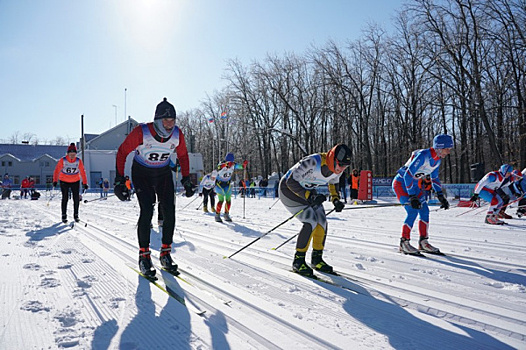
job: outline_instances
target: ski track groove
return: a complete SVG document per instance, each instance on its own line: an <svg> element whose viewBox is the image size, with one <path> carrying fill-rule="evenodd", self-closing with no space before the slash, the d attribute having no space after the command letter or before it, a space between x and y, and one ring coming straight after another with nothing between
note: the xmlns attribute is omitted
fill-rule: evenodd
<svg viewBox="0 0 526 350"><path fill-rule="evenodd" d="M229 299L244 306L260 312L265 312L252 302L248 302L234 294L236 289L253 296L258 296L246 290L247 284L254 283L264 284L277 290L262 295L270 299L282 299L291 304L303 305L314 299L320 293L324 293L326 299L328 291L335 291L335 297L344 298L349 298L356 302L368 303L370 308L376 308L378 312L385 313L389 311L379 307L370 300L364 299L364 295L355 295L348 291L342 292L340 287L330 287L322 283L318 289L311 291L311 285L319 283L287 272L291 259L281 254L271 253L259 247L251 246L250 253L246 250L242 252L243 256L242 261L235 261L260 272L255 276L245 273L243 277L244 283L232 289L233 283L223 286L206 284L207 279L216 276L210 276L201 279L200 274L206 275L210 272L201 271L195 272L194 269L199 270L199 259L181 248L177 249L179 256L185 258L179 261L191 260L190 267L180 270L187 275L194 278L190 281L198 280L197 287L204 283L211 294L216 293L222 297L217 299ZM498 317L498 306L492 306L495 312L484 310L479 306L475 307L445 300L439 293L434 291L431 286L422 288L418 285L410 284L408 279L403 281L403 285L395 284L387 277L373 279L367 276L365 272L350 270L341 270L350 278L358 277L359 281L351 281L364 289L374 299L382 299L405 308L409 308L447 321L453 324L466 324L483 332L502 333L524 341L526 338L524 332L525 321L508 317ZM79 224L72 230L66 230L78 235L80 232L99 245L103 246L118 242L117 246L125 245L129 249L123 250L112 250L113 253L118 253L123 260L136 264L135 245L130 243L128 238L119 237L122 233L116 235L98 226L90 221L89 227L85 228ZM204 243L206 248L201 245L198 248L207 250L213 254L218 255L218 247L220 252L233 250L237 246L241 247L245 238L253 239L251 235L243 235L239 241L219 239L213 232L214 222L206 228L211 232L207 235L200 231L184 228L183 232L192 234L191 238L199 240ZM391 259L393 245L382 243L372 243L352 237L330 236L329 239L334 240L334 244L347 244L355 250L359 249L373 251L375 256L381 256L384 261L394 260L395 253ZM353 232L359 230L359 234L377 237L382 237L385 243L385 236L396 237L397 233L387 229L353 225L346 222L345 229ZM113 311L104 306L95 306L96 302L90 299L88 294L86 298L82 298L83 304L92 309L92 319L103 319L115 316ZM236 324L238 332L246 337L248 331L252 341L266 347L277 347L274 343L260 337L257 333L239 324L227 315L230 324ZM515 269L524 269L524 265L469 257L452 253L450 256L473 260L481 262L494 267L503 267ZM75 262L72 266L59 273L63 278L59 279L72 286L78 285L82 280L83 276L77 276ZM502 251L506 244L501 243L469 240L469 245L475 245L472 250L489 250ZM208 310L217 311L225 307L216 308L214 302L210 302L208 298L203 299L185 289L185 294L189 295ZM106 213L97 215L132 227L136 224L130 219L125 219L121 216ZM277 288L292 284L305 292L300 296L292 293L285 298L284 293L280 293ZM129 282L129 278L106 266L105 272L114 280L119 277ZM333 318L337 318L348 313L335 308L331 310L324 310L324 314ZM282 320L281 324L298 335L313 341L313 339L293 328ZM511 330L502 328L502 322L506 322L506 326L513 324L520 327L522 333L517 333ZM478 313L486 322L477 321L469 317L469 313ZM254 231L261 231L257 225L244 223L240 226L248 228ZM93 266L93 271L85 267L80 270L91 272L88 276L96 276L100 271ZM293 228L280 228L280 231L291 232L291 236L298 232L298 227ZM418 264L414 257L408 257L406 266ZM58 234L52 238L57 240L57 246L65 243L58 239L64 234ZM425 264L432 264L443 257L427 259ZM377 270L393 274L390 270L386 268L375 266ZM322 348L331 344L323 341L315 343ZM447 238L444 240L466 244L468 242ZM187 219L177 219L177 223L192 223ZM415 340L408 334L407 339L411 344L415 344ZM111 292L111 287L106 290L103 286L103 291L96 295ZM98 284L95 280L88 288L96 288ZM230 227L235 230L237 224L222 224ZM428 344L417 339L416 342L425 347ZM416 272L411 272L410 279L417 278ZM339 225L339 221L331 220L331 225ZM409 299L422 300L427 303L413 302ZM485 344L476 343L481 348L487 348ZM525 248L518 246L518 255ZM466 343L466 339L458 337L461 343ZM460 309L465 313L451 312L447 310L455 311ZM186 210L192 210L194 216L196 213L194 207ZM75 261L74 254L69 254L70 258ZM459 228L472 226L458 225ZM384 287L388 294L381 292ZM379 281L379 279L388 280L388 282ZM118 317L123 318L122 311ZM101 237L100 233L104 234L106 238ZM440 235L436 234L438 242ZM492 325L499 323L499 327ZM265 266L261 267L262 260ZM215 259L222 257L216 255ZM221 276L226 280L227 276ZM473 304L479 302L473 300ZM4 336L0 333L0 339ZM228 331L233 332L231 327ZM212 264L214 259L210 259ZM156 266L160 266L157 261ZM448 273L452 273L450 268ZM249 264L244 263L248 260ZM457 272L453 273L461 275Z"/></svg>
<svg viewBox="0 0 526 350"><path fill-rule="evenodd" d="M164 338L152 338L149 333L147 328L141 327L134 327L134 335L128 335L126 344L121 344L121 346L129 346L134 347L140 344L140 339L148 339L148 346L158 348L162 348L167 346L184 347L188 347L188 340L192 341L192 346L199 347L199 344L203 345L205 343L191 331L186 325L179 322L177 316L171 315L168 320L171 318L172 322L166 322L164 332L173 334L175 329L169 324L179 323L182 329L177 331L185 335L190 335L190 339L184 336L179 337L175 336ZM95 271L99 276L102 270L104 274L109 274L112 287L110 291L114 296L118 290L124 295L123 299L128 301L127 284L123 287L122 282L118 283L114 277L117 276L122 280L125 276L119 276L113 266L103 264L102 268ZM92 314L92 318L94 325L101 324L100 319L102 315L99 310L105 307L89 298L83 305ZM157 309L163 309L164 305L161 305L157 300L169 298L164 293L156 288L152 288L151 294L162 295L159 299L155 298L151 298ZM94 242L102 243L100 239L90 231L78 224L70 232L80 231L84 234L92 236ZM73 281L74 273L70 273L69 283L72 290L75 290L74 286L78 284L79 280ZM106 308L106 310L112 314L112 319L122 319L122 312L118 311L119 315ZM135 298L143 298L139 285ZM89 247L84 245L84 248L88 250L92 255L98 255ZM135 276L139 279L143 279L134 272L130 270L131 279ZM59 216L49 212L46 214L59 220ZM134 317L137 315L127 315L126 313L125 317ZM100 302L105 303L102 299ZM64 280L68 280L67 276ZM127 256L132 261L131 257ZM98 248L103 249L103 247Z"/></svg>
<svg viewBox="0 0 526 350"><path fill-rule="evenodd" d="M125 244L131 249L136 250L136 246L121 238L113 236L113 235L104 229L99 227L95 224L89 224L87 228L80 227L76 230L80 230L90 235L93 240L103 244L109 244L117 242L117 246ZM269 340L260 336L257 331L249 329L245 327L236 321L237 322L232 322L238 325L238 327L243 327L237 332L245 337L249 336L260 345L269 348L276 347L276 345ZM287 328L306 340L318 345L320 349L329 346L334 346L313 334L306 336L300 329L296 329L292 324L282 324ZM132 253L128 250L129 253L119 250L112 249L112 252L117 253L129 263L137 264L135 260L131 255L135 256L136 254ZM196 301L207 309L215 309L214 307L194 294L190 292L185 288L185 294L190 294L194 302ZM242 302L246 307L255 308L261 313L265 314L265 310L258 308L255 304L250 305L243 301L243 299L237 298L239 302ZM94 234L89 228L94 228L101 233L105 234L108 239L103 239L98 235ZM232 332L233 330L229 328L228 331ZM231 322L235 320L230 318ZM152 256L155 261L157 259ZM158 261L156 266L159 266ZM227 314L225 317L229 317Z"/></svg>
<svg viewBox="0 0 526 350"><path fill-rule="evenodd" d="M526 332L525 323L519 319L513 319L499 316L498 308L488 305L484 305L493 309L497 309L495 312L489 312L481 308L479 300L472 300L472 306L464 305L465 300L460 300L453 302L446 300L447 296L444 296L430 288L427 289L417 285L411 285L409 290L407 287L395 286L391 283L385 283L362 276L358 277L361 281L365 280L368 286L381 290L387 287L387 290L391 289L395 289L406 296L403 297L389 296L391 299L396 300L399 305L405 305L432 315L441 315L442 318L471 325L476 324L481 330L490 329L496 332L504 333L509 332L515 333L518 338L524 340ZM229 247L226 240L218 239L214 237L207 236L197 231L185 228L184 231L195 235L207 237L205 239L196 237L212 249L217 249L219 243L223 248L228 249ZM238 254L250 255L256 259L251 262L260 265L261 259L265 259L268 264L277 262L275 255L270 258L264 258L260 254L272 255L267 251L251 246L250 248L257 251L259 255L244 250ZM503 328L491 326L494 319L513 325L522 329L520 334ZM431 303L434 307L424 304L412 301L412 299L427 301L432 297L438 299ZM476 321L468 314L477 313L479 317L484 316L486 323ZM379 296L386 295L382 292L374 291L369 288L369 292L375 296ZM280 263L284 268L289 266L285 263ZM459 316L456 310L464 310ZM413 265L414 261L410 262L408 261L407 265ZM208 239L214 240L214 243L207 242ZM417 259L413 257L407 257L411 259ZM229 246L233 243L229 241ZM407 279L403 282L407 284ZM450 306L445 309L445 305ZM519 312L517 317L521 317Z"/></svg>
<svg viewBox="0 0 526 350"><path fill-rule="evenodd" d="M353 248L384 246L386 249L398 244L399 237L399 233L391 230L377 227L369 227L365 224L357 225L347 221L342 226L346 230L352 232L353 237L336 236L329 233L328 238L338 243L339 242L351 244ZM448 242L452 242L456 245L448 245L448 249L453 252L457 251L465 251L468 243L471 250L484 250L488 256L491 256L491 250L502 251L502 249L509 247L509 243L503 243L472 240L467 242L443 237L438 233L434 235L435 239L439 242L443 241ZM517 258L517 262L504 262L486 259L482 259L465 255L452 253L448 255L466 258L500 266L505 266L518 269L526 269L526 264L520 264L525 260ZM282 226L271 234L287 232L291 234L284 237L284 240L298 233L299 229L298 227L291 228ZM374 242L368 241L355 237L359 235L374 236L380 238ZM336 220L330 220L335 217L328 216L327 218L332 227L338 228L341 224ZM257 225L243 222L244 226L255 231L261 230ZM517 257L523 252L526 253L526 247L519 244ZM273 227L281 223L282 221L268 222L268 227ZM393 243L385 243L386 238L394 237ZM287 244L292 245L295 241L294 239ZM523 226L526 230L526 221ZM402 224L397 221L395 225ZM517 246L517 241L512 243ZM190 220L187 219L182 222Z"/></svg>

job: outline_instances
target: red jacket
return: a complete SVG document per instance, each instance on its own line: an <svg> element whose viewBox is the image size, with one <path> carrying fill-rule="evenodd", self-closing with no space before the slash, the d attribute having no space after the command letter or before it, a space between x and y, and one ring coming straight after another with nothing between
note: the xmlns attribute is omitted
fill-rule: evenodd
<svg viewBox="0 0 526 350"><path fill-rule="evenodd" d="M141 125L137 125L126 138L119 148L116 157L116 165L117 175L124 175L124 170L126 161L126 157L140 145L143 143L143 134ZM181 167L181 172L182 176L189 176L189 159L184 137L183 133L179 129L179 144L176 148L176 152L179 163ZM157 135L152 122L146 124L147 125L152 136L156 137ZM162 138L160 142L164 142Z"/></svg>

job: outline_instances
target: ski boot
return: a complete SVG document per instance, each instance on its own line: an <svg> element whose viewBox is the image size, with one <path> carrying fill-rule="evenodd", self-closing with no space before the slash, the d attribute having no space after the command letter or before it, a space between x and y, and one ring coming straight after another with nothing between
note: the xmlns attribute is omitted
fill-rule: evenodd
<svg viewBox="0 0 526 350"><path fill-rule="evenodd" d="M505 214L505 209L507 208L504 208L499 211L498 218L503 219L511 219L514 218L510 215L506 213Z"/></svg>
<svg viewBox="0 0 526 350"><path fill-rule="evenodd" d="M517 210L516 215L520 218L526 214L526 210L523 208L521 208Z"/></svg>
<svg viewBox="0 0 526 350"><path fill-rule="evenodd" d="M75 215L74 217L74 221L77 223L81 222L80 221L80 219L78 215Z"/></svg>
<svg viewBox="0 0 526 350"><path fill-rule="evenodd" d="M334 273L333 268L333 267L329 265L322 259L323 251L324 250L317 250L313 249L311 257L311 263L315 270L331 274Z"/></svg>
<svg viewBox="0 0 526 350"><path fill-rule="evenodd" d="M212 204L211 209L212 213L216 213L216 210L214 206Z"/></svg>
<svg viewBox="0 0 526 350"><path fill-rule="evenodd" d="M296 251L292 267L293 267L293 271L301 275L308 277L312 277L314 276L312 268L306 264L305 259L306 253L304 252L300 252Z"/></svg>
<svg viewBox="0 0 526 350"><path fill-rule="evenodd" d="M163 268L168 271L172 273L173 273L177 272L178 266L177 264L174 264L173 260L172 260L170 252L171 252L171 245L166 244L162 244L162 246L160 252L160 261Z"/></svg>
<svg viewBox="0 0 526 350"><path fill-rule="evenodd" d="M209 211L207 207L208 206L203 206L203 212L208 213Z"/></svg>
<svg viewBox="0 0 526 350"><path fill-rule="evenodd" d="M485 223L495 225L502 225L506 222L499 220L497 216L493 214L488 214L485 219Z"/></svg>
<svg viewBox="0 0 526 350"><path fill-rule="evenodd" d="M68 222L67 217L66 213L65 215L64 213L62 216L62 222L65 224Z"/></svg>
<svg viewBox="0 0 526 350"><path fill-rule="evenodd" d="M421 255L421 253L414 247L410 244L410 240L406 238L402 237L400 241L399 251L402 253L410 255Z"/></svg>
<svg viewBox="0 0 526 350"><path fill-rule="evenodd" d="M428 237L422 237L422 235L419 239L419 248L418 250L422 252L425 252L433 254L440 254L440 250L437 248L428 243Z"/></svg>
<svg viewBox="0 0 526 350"><path fill-rule="evenodd" d="M228 222L232 222L232 220L228 212L225 212L223 216L224 220Z"/></svg>
<svg viewBox="0 0 526 350"><path fill-rule="evenodd" d="M220 213L218 212L216 212L215 217L215 221L218 222L223 222L220 216Z"/></svg>
<svg viewBox="0 0 526 350"><path fill-rule="evenodd" d="M151 251L147 248L141 248L139 254L139 268L141 273L145 276L150 278L154 278L156 271L154 267L153 266L151 259Z"/></svg>

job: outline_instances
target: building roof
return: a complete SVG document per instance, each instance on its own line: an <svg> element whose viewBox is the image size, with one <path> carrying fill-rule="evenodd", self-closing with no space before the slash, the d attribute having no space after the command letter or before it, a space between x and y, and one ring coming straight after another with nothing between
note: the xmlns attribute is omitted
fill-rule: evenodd
<svg viewBox="0 0 526 350"><path fill-rule="evenodd" d="M107 135L111 135L115 130L119 129L122 125L127 125L129 122L133 127L139 124L137 121L130 117L126 120L103 132L103 133L96 135L91 133L89 138L88 138L85 133L86 141L86 148L90 150L90 145L92 142L96 142L97 140L106 136ZM90 137L93 136L95 137Z"/></svg>
<svg viewBox="0 0 526 350"><path fill-rule="evenodd" d="M95 138L99 136L99 134L89 134L85 133L84 135L85 139L85 142L88 142Z"/></svg>
<svg viewBox="0 0 526 350"><path fill-rule="evenodd" d="M0 144L0 156L7 154L9 154L15 157L21 161L32 161L46 154L55 159L58 159L62 157L66 154L67 145L55 146L57 145L37 145L15 144Z"/></svg>

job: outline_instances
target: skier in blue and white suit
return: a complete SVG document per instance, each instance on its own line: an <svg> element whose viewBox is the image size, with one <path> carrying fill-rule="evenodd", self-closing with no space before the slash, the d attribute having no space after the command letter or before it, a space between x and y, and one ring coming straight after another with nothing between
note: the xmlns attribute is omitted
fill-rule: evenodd
<svg viewBox="0 0 526 350"><path fill-rule="evenodd" d="M449 203L443 194L441 185L438 176L441 159L449 155L453 145L453 140L450 135L440 134L434 138L432 148L417 150L413 152L410 158L403 167L399 169L392 185L400 203L403 204L407 214L402 230L402 235L400 243L400 251L405 254L411 254L418 255L420 250L431 253L440 253L439 249L430 245L428 241L429 211L428 203L424 201L424 194L422 190L418 185L419 178L423 176L430 175L433 189L437 194L438 199L441 203L441 208L449 209ZM410 243L410 234L417 215L420 215L419 228L419 250L413 247Z"/></svg>

